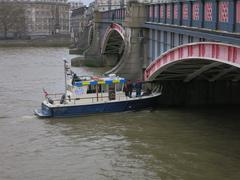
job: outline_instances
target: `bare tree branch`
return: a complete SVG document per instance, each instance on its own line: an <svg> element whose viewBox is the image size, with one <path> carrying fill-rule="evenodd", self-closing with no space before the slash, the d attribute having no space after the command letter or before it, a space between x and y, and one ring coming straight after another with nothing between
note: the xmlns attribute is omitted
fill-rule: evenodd
<svg viewBox="0 0 240 180"><path fill-rule="evenodd" d="M0 10L0 31L2 31L4 35L4 38L8 38L8 33L13 33L15 37L18 37L25 33L25 10L24 6L16 4L10 3L1 3Z"/></svg>

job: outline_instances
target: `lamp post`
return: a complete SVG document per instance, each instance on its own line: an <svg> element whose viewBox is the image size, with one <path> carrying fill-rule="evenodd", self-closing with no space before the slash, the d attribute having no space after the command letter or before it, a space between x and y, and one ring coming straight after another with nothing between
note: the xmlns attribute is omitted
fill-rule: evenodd
<svg viewBox="0 0 240 180"><path fill-rule="evenodd" d="M123 9L124 7L124 0L120 0L120 8Z"/></svg>
<svg viewBox="0 0 240 180"><path fill-rule="evenodd" d="M111 0L108 0L108 11L111 11L111 8L112 4Z"/></svg>

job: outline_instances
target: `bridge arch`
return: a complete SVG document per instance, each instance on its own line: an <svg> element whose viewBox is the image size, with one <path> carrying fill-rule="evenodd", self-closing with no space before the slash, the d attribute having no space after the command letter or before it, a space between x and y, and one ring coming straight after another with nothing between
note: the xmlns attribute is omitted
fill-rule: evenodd
<svg viewBox="0 0 240 180"><path fill-rule="evenodd" d="M105 33L102 41L101 50L101 54L103 55L105 62L106 65L114 66L118 63L122 56L125 48L125 39L124 34L125 36L125 31L121 25L114 23L112 23L107 29Z"/></svg>
<svg viewBox="0 0 240 180"><path fill-rule="evenodd" d="M145 70L144 75L145 80L152 80L156 79L163 80L181 80L185 82L188 82L196 78L201 78L205 80L211 81L215 81L221 79L227 78L227 80L238 81L240 80L240 47L229 44L218 43L214 42L200 42L196 43L186 44L172 49L163 54L154 60Z"/></svg>

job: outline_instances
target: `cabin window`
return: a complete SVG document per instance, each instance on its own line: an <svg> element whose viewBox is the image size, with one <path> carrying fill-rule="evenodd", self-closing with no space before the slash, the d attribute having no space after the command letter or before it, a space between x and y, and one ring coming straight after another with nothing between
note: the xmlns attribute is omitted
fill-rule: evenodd
<svg viewBox="0 0 240 180"><path fill-rule="evenodd" d="M123 87L124 84L118 83L114 86L116 87L116 91L122 91Z"/></svg>
<svg viewBox="0 0 240 180"><path fill-rule="evenodd" d="M96 90L98 87L98 91L99 93L107 91L106 90L106 88L104 88L104 85L88 85L87 94L96 93L97 91Z"/></svg>
<svg viewBox="0 0 240 180"><path fill-rule="evenodd" d="M96 93L96 85L89 85L87 90L87 94Z"/></svg>

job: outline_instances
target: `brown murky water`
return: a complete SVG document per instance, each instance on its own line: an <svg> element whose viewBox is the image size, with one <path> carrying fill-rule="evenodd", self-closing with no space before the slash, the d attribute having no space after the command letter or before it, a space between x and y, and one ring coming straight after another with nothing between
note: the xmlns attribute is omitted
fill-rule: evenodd
<svg viewBox="0 0 240 180"><path fill-rule="evenodd" d="M144 179L153 180L157 179L168 180L176 179L183 180L208 180L218 179L235 180L240 179L240 118L238 109L173 109L159 108L154 110L120 113L74 118L50 119L37 119L33 114L33 110L39 106L43 98L42 88L46 88L50 92L62 92L64 84L62 57L71 58L68 54L68 50L63 48L31 48L27 49L15 48L13 49L0 49L0 180L76 180L80 179L87 180L110 180L114 179L121 180L139 180ZM100 73L103 69L75 68L76 71L86 74Z"/></svg>

